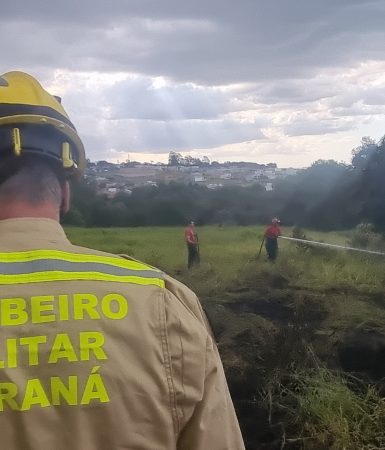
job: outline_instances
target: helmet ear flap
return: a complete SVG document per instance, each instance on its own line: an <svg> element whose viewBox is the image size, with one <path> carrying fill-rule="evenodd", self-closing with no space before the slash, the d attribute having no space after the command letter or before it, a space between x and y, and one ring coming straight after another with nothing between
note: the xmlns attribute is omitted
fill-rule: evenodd
<svg viewBox="0 0 385 450"><path fill-rule="evenodd" d="M0 88L1 86L5 87L9 86L8 82L2 77L0 77Z"/></svg>

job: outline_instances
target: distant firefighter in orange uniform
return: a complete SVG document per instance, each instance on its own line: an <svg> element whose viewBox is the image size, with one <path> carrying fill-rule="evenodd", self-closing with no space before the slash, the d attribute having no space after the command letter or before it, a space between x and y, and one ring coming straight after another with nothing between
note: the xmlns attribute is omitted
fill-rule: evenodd
<svg viewBox="0 0 385 450"><path fill-rule="evenodd" d="M282 234L279 226L280 220L277 218L273 218L271 224L266 228L264 236L265 238L265 246L267 253L268 260L274 263L278 255L278 237Z"/></svg>
<svg viewBox="0 0 385 450"><path fill-rule="evenodd" d="M185 239L187 247L188 253L188 269L190 269L194 264L198 265L200 261L199 248L198 236L195 229L195 222L191 221L185 230Z"/></svg>

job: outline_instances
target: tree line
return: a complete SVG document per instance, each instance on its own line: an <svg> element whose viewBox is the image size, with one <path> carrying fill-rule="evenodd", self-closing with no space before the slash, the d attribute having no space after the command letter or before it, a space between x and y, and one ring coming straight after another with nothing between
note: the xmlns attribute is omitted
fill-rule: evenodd
<svg viewBox="0 0 385 450"><path fill-rule="evenodd" d="M350 164L339 163L333 160L319 160L306 169L296 174L274 182L274 191L266 191L259 183L244 187L238 186L226 186L215 189L211 189L201 185L172 183L134 188L131 194L119 193L112 199L97 194L95 185L84 181L74 185L73 206L63 222L67 224L86 226L175 226L184 225L192 219L201 225L214 224L250 225L268 223L274 215L280 217L284 225L297 225L319 229L330 230L353 228L358 224L364 222L372 223L378 231L385 231L385 137L377 143L366 136L357 148L352 151L352 159Z"/></svg>

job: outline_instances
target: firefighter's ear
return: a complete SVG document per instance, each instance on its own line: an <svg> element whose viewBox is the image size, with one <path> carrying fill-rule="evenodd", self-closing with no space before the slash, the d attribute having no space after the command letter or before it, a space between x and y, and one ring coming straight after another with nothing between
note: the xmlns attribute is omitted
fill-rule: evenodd
<svg viewBox="0 0 385 450"><path fill-rule="evenodd" d="M62 199L60 211L61 215L65 214L69 211L70 207L70 187L69 183L66 179L63 184L62 187Z"/></svg>

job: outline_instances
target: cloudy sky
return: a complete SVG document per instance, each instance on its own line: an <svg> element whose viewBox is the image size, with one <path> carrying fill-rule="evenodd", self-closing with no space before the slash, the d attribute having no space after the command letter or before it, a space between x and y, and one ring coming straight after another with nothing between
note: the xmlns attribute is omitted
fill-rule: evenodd
<svg viewBox="0 0 385 450"><path fill-rule="evenodd" d="M63 103L84 141L90 160L122 161L128 158L143 161L166 161L169 150L220 161L237 161L276 162L281 167L304 167L321 158L349 162L352 148L359 145L361 137L367 135L377 140L385 134L385 0L196 0L192 1L174 0L12 0L1 5L0 24L1 73L21 69L37 77L50 92L63 97Z"/></svg>

